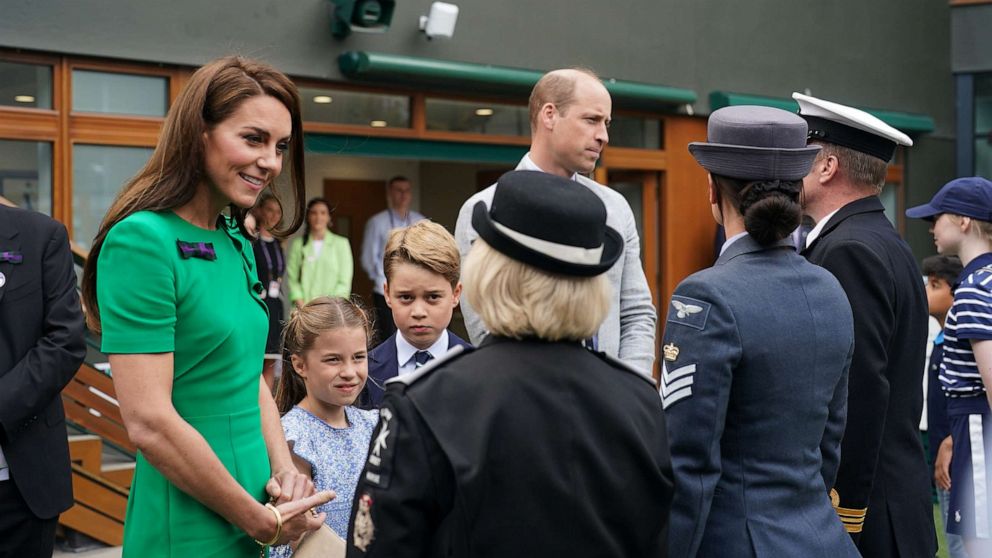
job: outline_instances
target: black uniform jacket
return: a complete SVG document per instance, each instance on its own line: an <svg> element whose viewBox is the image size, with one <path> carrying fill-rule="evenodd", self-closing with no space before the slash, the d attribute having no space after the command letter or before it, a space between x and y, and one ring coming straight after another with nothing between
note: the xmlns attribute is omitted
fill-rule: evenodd
<svg viewBox="0 0 992 558"><path fill-rule="evenodd" d="M348 536L348 556L415 557L644 557L664 556L666 527L673 490L668 445L660 397L651 379L604 355L592 353L576 343L552 343L534 340L515 341L491 336L477 350L458 350L414 373L389 381L382 406L380 423L372 439L368 462L357 487Z"/></svg>
<svg viewBox="0 0 992 558"><path fill-rule="evenodd" d="M0 206L0 252L20 261L0 261L0 272L5 276L0 291L0 445L10 468L11 477L33 514L42 519L52 518L73 505L66 429L60 392L76 373L85 356L84 323L66 231L63 225L42 214Z"/></svg>
<svg viewBox="0 0 992 558"><path fill-rule="evenodd" d="M849 376L847 425L841 445L841 460L834 489L840 502L835 507L864 556L883 558L892 556L933 558L936 548L929 475L918 427L923 407L922 378L928 327L927 303L921 272L907 244L902 241L884 214L884 207L875 195L845 204L829 221L818 238L803 252L810 261L832 272L846 292L854 314L855 348Z"/></svg>

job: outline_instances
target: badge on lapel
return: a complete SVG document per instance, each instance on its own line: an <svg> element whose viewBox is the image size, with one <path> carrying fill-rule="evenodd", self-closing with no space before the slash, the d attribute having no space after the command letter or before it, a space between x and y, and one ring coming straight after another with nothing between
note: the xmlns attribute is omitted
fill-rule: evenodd
<svg viewBox="0 0 992 558"><path fill-rule="evenodd" d="M176 239L177 244L180 254L183 259L198 258L210 261L217 260L216 252L211 242L188 242Z"/></svg>

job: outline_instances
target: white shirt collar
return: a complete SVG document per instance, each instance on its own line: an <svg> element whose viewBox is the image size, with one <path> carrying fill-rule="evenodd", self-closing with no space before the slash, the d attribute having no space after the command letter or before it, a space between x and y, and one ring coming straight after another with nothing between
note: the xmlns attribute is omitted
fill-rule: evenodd
<svg viewBox="0 0 992 558"><path fill-rule="evenodd" d="M808 248L821 233L829 221L841 208L838 208L821 219L807 235L805 247Z"/></svg>
<svg viewBox="0 0 992 558"><path fill-rule="evenodd" d="M411 344L404 338L399 331L395 337L397 349L397 361L400 373L405 372L404 368L411 364L415 353L420 350ZM445 329L434 343L427 350L434 359L441 357L448 351L448 331ZM411 366L411 370L415 367Z"/></svg>
<svg viewBox="0 0 992 558"><path fill-rule="evenodd" d="M733 236L727 239L722 246L720 252L721 257L725 251L735 242L748 234L746 231L744 231Z"/></svg>
<svg viewBox="0 0 992 558"><path fill-rule="evenodd" d="M526 170L542 172L548 173L537 166L531 158L529 152L522 158L515 170ZM574 181L577 179L578 173L573 173L570 179Z"/></svg>

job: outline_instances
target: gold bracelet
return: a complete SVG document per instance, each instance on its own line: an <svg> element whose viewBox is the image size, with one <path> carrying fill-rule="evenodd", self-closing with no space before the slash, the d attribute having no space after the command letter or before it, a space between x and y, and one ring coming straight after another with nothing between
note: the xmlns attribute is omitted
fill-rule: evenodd
<svg viewBox="0 0 992 558"><path fill-rule="evenodd" d="M279 540L283 524L283 520L280 512L277 507L270 503L266 503L265 507L272 511L275 516L277 523L276 532L273 538L269 541L265 542L254 539L256 543L263 547L272 546Z"/></svg>

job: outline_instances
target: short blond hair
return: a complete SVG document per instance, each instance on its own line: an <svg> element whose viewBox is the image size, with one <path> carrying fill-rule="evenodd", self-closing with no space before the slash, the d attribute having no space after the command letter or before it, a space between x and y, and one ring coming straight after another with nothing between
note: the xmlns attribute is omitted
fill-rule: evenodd
<svg viewBox="0 0 992 558"><path fill-rule="evenodd" d="M469 302L479 315L489 331L496 335L517 339L536 337L549 341L576 340L588 339L595 334L609 311L612 288L604 274L593 277L578 277L552 274L512 259L494 249L480 238L475 241L464 263L463 286Z"/></svg>
<svg viewBox="0 0 992 558"><path fill-rule="evenodd" d="M536 130L541 109L545 104L550 103L554 105L560 113L564 114L574 101L574 94L578 80L582 74L601 82L597 74L588 68L577 67L560 70L554 70L543 75L535 85L529 98L529 114L532 133Z"/></svg>
<svg viewBox="0 0 992 558"><path fill-rule="evenodd" d="M399 264L406 263L415 265L442 276L450 283L453 289L458 284L460 273L460 255L454 238L443 226L428 220L423 220L408 227L392 230L386 244L383 260L384 274L387 281L391 280L394 267Z"/></svg>

